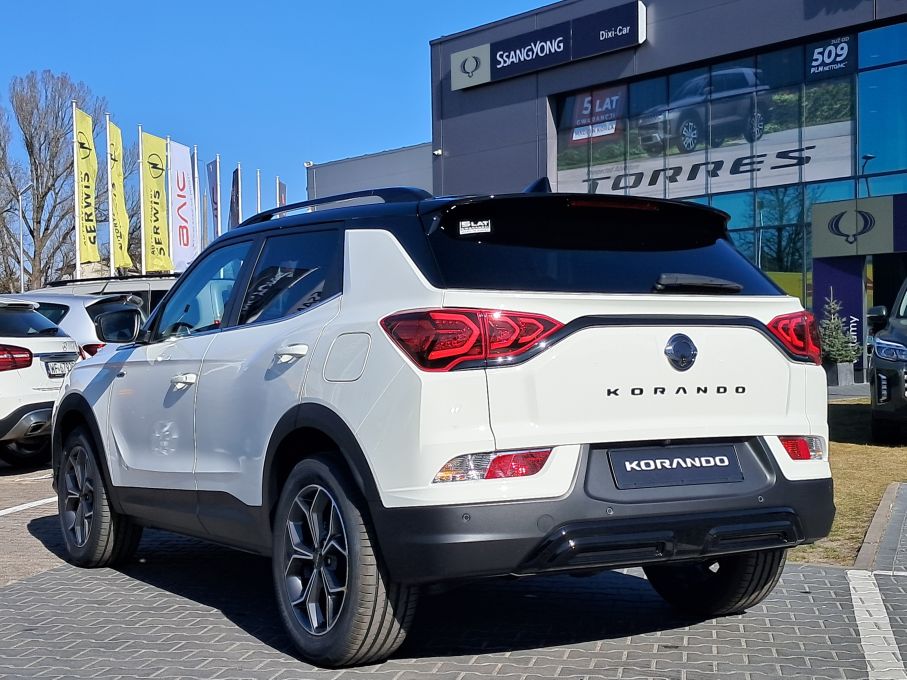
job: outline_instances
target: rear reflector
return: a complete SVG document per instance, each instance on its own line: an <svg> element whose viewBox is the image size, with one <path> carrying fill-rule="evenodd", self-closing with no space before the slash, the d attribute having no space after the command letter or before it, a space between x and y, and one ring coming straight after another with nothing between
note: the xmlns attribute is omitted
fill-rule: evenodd
<svg viewBox="0 0 907 680"><path fill-rule="evenodd" d="M382 320L381 326L389 336L411 359L420 368L427 371L450 371L465 362L477 361L501 364L514 357L543 344L544 340L564 326L560 323L541 314L492 310L444 308L397 313Z"/></svg>
<svg viewBox="0 0 907 680"><path fill-rule="evenodd" d="M775 335L790 352L799 357L809 359L817 365L821 365L821 351L818 325L814 317L810 312L804 310L779 316L770 321L768 325L769 330Z"/></svg>
<svg viewBox="0 0 907 680"><path fill-rule="evenodd" d="M33 355L28 349L15 346L5 345L0 345L0 371L4 371L28 368L32 365Z"/></svg>
<svg viewBox="0 0 907 680"><path fill-rule="evenodd" d="M542 469L551 453L551 449L521 451L469 454L459 456L449 461L434 478L433 483L524 477L534 475Z"/></svg>
<svg viewBox="0 0 907 680"><path fill-rule="evenodd" d="M814 436L780 436L779 440L792 460L824 460L825 456L825 451L822 438Z"/></svg>

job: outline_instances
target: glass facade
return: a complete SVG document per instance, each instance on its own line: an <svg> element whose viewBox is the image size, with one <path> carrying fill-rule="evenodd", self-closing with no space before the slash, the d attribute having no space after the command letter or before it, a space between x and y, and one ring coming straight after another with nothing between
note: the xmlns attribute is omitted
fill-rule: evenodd
<svg viewBox="0 0 907 680"><path fill-rule="evenodd" d="M562 96L553 102L558 130L557 148L558 190L684 199L709 204L729 213L731 236L738 249L786 290L810 305L811 219L814 204L907 192L907 93L907 23L805 42L801 45L764 52L643 80L611 84Z"/></svg>

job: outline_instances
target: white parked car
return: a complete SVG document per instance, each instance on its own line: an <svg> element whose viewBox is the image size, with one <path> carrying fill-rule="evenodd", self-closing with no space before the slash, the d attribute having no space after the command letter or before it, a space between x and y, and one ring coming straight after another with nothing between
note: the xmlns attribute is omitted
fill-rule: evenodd
<svg viewBox="0 0 907 680"><path fill-rule="evenodd" d="M50 426L52 406L64 378L79 357L76 343L62 332L57 326L35 311L36 304L20 299L0 296L0 459L12 465L29 466L47 462L50 456Z"/></svg>
<svg viewBox="0 0 907 680"><path fill-rule="evenodd" d="M416 189L383 189L266 210L216 241L192 263L141 330L136 309L99 315L100 337L121 344L75 366L57 402L53 429L55 481L66 551L71 562L92 568L129 558L145 525L168 529L271 556L279 614L303 657L321 665L367 664L383 659L399 646L412 622L420 585L483 577L593 571L642 564L653 587L676 608L707 617L739 612L765 599L781 575L787 549L828 535L834 513L828 449L826 390L815 319L733 248L722 212L692 204L627 197L539 193L435 199ZM364 197L384 198L384 203L281 213Z"/></svg>
<svg viewBox="0 0 907 680"><path fill-rule="evenodd" d="M36 293L45 293L88 295L109 295L113 294L128 295L134 295L142 300L142 307L145 314L149 314L166 294L177 279L178 274L163 274L130 275L109 277L86 278L75 280L65 280L49 283L43 288L32 291Z"/></svg>
<svg viewBox="0 0 907 680"><path fill-rule="evenodd" d="M92 356L105 345L98 337L94 322L101 313L117 310L129 306L138 309L142 309L142 299L128 293L120 294L93 295L87 294L69 294L51 289L30 292L9 297L29 300L38 303L37 311L61 328L64 332L75 340L86 356Z"/></svg>

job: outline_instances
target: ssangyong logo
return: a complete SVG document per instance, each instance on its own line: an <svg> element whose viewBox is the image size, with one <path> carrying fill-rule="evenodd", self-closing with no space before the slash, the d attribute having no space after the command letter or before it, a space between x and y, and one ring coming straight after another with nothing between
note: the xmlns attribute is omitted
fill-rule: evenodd
<svg viewBox="0 0 907 680"><path fill-rule="evenodd" d="M682 457L658 459L630 460L624 463L627 471L650 471L666 469L668 470L679 469L725 467L730 467L730 459L725 456L699 456L695 457Z"/></svg>
<svg viewBox="0 0 907 680"><path fill-rule="evenodd" d="M536 40L518 49L510 50L499 50L496 54L497 68L500 69L513 65L532 61L539 58L564 52L565 46L564 36L559 36L555 38L547 40Z"/></svg>
<svg viewBox="0 0 907 680"><path fill-rule="evenodd" d="M875 217L867 211L863 210L857 210L855 211L861 222L861 226L852 234L844 233L841 228L841 223L847 212L841 212L833 216L828 222L827 226L830 233L843 238L849 244L854 245L859 237L869 232L875 227L876 221Z"/></svg>
<svg viewBox="0 0 907 680"><path fill-rule="evenodd" d="M460 71L471 79L481 66L481 60L476 55L469 55L460 63Z"/></svg>

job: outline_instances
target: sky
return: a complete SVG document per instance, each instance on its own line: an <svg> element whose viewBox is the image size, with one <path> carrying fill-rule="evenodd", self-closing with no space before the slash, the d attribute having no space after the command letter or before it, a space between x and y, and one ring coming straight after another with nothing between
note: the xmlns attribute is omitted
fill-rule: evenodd
<svg viewBox="0 0 907 680"><path fill-rule="evenodd" d="M288 201L305 200L305 160L318 163L431 141L430 40L548 4L538 0L375 1L315 2L305 0L244 2L178 1L73 3L54 0L25 2L6 3L0 34L0 104L8 109L8 85L11 77L46 68L85 82L96 95L107 97L112 120L122 128L126 146L136 141L138 123L145 131L199 147L200 165L221 154L222 202L228 204L230 170L242 162L244 216L255 208L255 169L262 172L262 208L274 206L275 174L288 184Z"/></svg>

